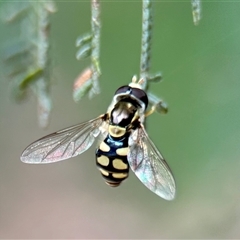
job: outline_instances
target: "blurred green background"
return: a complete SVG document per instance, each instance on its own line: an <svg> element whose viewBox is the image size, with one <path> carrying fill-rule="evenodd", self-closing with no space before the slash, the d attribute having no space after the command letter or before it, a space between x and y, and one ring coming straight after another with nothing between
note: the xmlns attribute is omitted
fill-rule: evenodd
<svg viewBox="0 0 240 240"><path fill-rule="evenodd" d="M17 104L12 100L9 82L1 76L0 96L0 238L93 238L97 239L130 238L143 239L158 238L176 238L180 239L193 238L240 238L240 42L240 2L202 2L203 18L197 27L193 25L190 1L182 2L154 1L154 22L151 72L162 71L164 79L162 83L152 84L150 89L165 100L169 106L169 113L165 116L154 114L148 118L148 131L150 136L166 158L174 174L177 185L176 199L170 202L164 201L141 184L133 173L119 188L113 189L105 185L95 165L94 147L80 156L67 161L46 165L24 165L19 158L22 151L28 144L49 133L95 117L105 112L115 91L119 86L128 84L134 74L139 74L141 23L141 1L102 1L102 11L101 62L102 75L100 81L102 93L91 101L86 98L77 104L72 101L72 87L74 78L89 64L89 60L78 62L75 58L75 41L78 36L90 30L90 2L57 2L58 12L51 17L51 37L53 65L52 82L53 110L49 127L45 130L38 129L35 98L31 97L22 104ZM0 42L1 48L8 37L6 25L0 24Z"/></svg>

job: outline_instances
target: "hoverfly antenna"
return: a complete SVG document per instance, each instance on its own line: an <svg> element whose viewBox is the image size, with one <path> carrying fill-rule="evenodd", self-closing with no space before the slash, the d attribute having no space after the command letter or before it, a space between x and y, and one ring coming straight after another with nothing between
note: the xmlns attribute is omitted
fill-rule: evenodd
<svg viewBox="0 0 240 240"><path fill-rule="evenodd" d="M132 78L132 83L137 83L137 76L135 74Z"/></svg>
<svg viewBox="0 0 240 240"><path fill-rule="evenodd" d="M144 79L142 77L138 82L138 84L143 85L144 81Z"/></svg>
<svg viewBox="0 0 240 240"><path fill-rule="evenodd" d="M142 77L141 79L137 81L137 77L135 74L132 78L132 82L128 85L131 87L142 89L143 89L144 84L144 80Z"/></svg>

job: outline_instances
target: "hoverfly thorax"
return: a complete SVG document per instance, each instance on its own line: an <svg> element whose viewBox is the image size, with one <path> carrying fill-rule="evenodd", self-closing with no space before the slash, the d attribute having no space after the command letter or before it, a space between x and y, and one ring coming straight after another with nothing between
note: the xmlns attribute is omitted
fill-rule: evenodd
<svg viewBox="0 0 240 240"><path fill-rule="evenodd" d="M127 127L131 122L133 118L136 113L137 109L137 107L132 104L133 103L122 101L121 101L117 103L111 112L110 123L110 124L114 125L118 125L122 127Z"/></svg>
<svg viewBox="0 0 240 240"><path fill-rule="evenodd" d="M129 127L135 117L138 108L131 103L129 102L123 101L121 101L117 103L110 113L109 126L108 130L110 134L113 138L120 138L125 135L128 130Z"/></svg>

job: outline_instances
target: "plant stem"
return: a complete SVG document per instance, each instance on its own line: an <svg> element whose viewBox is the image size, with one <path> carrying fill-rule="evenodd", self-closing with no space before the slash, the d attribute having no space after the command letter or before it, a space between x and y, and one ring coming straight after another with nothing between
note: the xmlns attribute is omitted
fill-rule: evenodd
<svg viewBox="0 0 240 240"><path fill-rule="evenodd" d="M142 36L141 51L140 70L140 79L142 78L144 81L144 89L147 89L147 82L149 74L150 63L150 59L151 55L150 56L151 48L152 31L153 19L153 13L152 4L151 0L143 0L142 5Z"/></svg>

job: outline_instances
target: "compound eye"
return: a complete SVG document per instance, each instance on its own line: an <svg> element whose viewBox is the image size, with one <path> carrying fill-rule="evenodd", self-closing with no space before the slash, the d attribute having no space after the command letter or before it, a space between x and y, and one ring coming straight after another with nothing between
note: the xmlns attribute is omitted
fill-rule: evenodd
<svg viewBox="0 0 240 240"><path fill-rule="evenodd" d="M138 88L132 88L132 96L133 94L136 98L140 99L145 105L147 109L148 103L148 98L146 93L144 93L146 92Z"/></svg>
<svg viewBox="0 0 240 240"><path fill-rule="evenodd" d="M130 94L132 90L132 88L130 86L126 85L127 86L123 86L117 89L115 93L115 95L122 93Z"/></svg>

